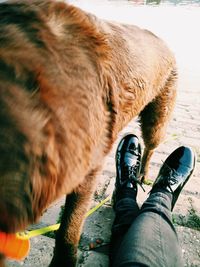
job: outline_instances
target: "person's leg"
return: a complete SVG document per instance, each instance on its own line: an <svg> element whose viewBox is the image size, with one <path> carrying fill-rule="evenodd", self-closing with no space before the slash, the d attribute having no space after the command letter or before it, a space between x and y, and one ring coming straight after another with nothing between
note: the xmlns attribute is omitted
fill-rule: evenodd
<svg viewBox="0 0 200 267"><path fill-rule="evenodd" d="M178 267L183 265L180 247L175 229L172 223L171 216L171 211L174 206L180 192L183 187L188 180L194 168L194 153L188 148L180 147L171 154L164 163L154 184L149 197L142 206L140 213L130 226L123 239L116 255L112 262L112 266L118 267L139 266L147 266L152 267L157 266L170 267Z"/></svg>
<svg viewBox="0 0 200 267"><path fill-rule="evenodd" d="M124 236L134 220L138 215L139 213L139 208L137 204L135 199L131 198L124 198L119 201L118 201L116 206L115 209L115 219L112 228L112 232L110 244L110 261L112 262L118 252L118 250L124 237Z"/></svg>
<svg viewBox="0 0 200 267"><path fill-rule="evenodd" d="M133 221L139 214L139 209L138 205L136 201L137 191L137 176L139 175L141 155L141 148L138 139L135 135L129 134L122 139L118 146L116 153L116 170L117 174L116 177L115 190L113 196L113 200L114 204L113 206L115 213L115 217L114 222L112 228L112 232L110 246L110 260L111 264L117 254L122 240L125 234L129 228Z"/></svg>
<svg viewBox="0 0 200 267"><path fill-rule="evenodd" d="M172 266L176 267L183 266L181 257L181 253L175 229L171 221L171 201L172 197L170 194L162 192L156 192L151 194L144 204L138 217L135 219L124 237L117 255L113 264L114 267L142 266L156 267Z"/></svg>

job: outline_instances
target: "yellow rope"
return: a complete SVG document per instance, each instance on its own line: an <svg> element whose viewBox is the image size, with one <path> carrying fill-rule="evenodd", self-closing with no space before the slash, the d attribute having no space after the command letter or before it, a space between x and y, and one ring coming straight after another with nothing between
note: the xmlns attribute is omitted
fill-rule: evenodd
<svg viewBox="0 0 200 267"><path fill-rule="evenodd" d="M60 223L52 225L49 226L34 230L22 232L16 234L18 238L25 240L40 235L53 231L55 231L59 229ZM86 218L88 217L108 201L111 197L111 195L110 195L105 199L103 200L97 205L93 208L88 211L85 216Z"/></svg>

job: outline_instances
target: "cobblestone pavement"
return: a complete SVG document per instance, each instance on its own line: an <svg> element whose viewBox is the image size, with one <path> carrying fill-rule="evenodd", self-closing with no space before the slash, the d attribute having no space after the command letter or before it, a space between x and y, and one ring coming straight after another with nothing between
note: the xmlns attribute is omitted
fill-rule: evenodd
<svg viewBox="0 0 200 267"><path fill-rule="evenodd" d="M104 18L137 24L150 29L165 39L175 52L177 58L180 76L177 104L167 132L166 140L158 147L153 156L150 167L150 179L154 180L162 163L169 154L177 147L181 145L191 146L196 153L197 163L193 176L187 184L181 194L174 210L173 216L181 243L185 262L185 266L200 266L200 232L190 227L195 228L195 222L199 223L200 209L200 107L200 54L199 49L200 45L200 41L195 30L196 26L200 24L200 10L189 8L175 8L162 7L164 8L140 7L136 8L118 3L115 7L113 3L105 3L96 7L94 3L87 4L87 1L77 2L76 0L76 4ZM88 244L97 238L103 239L103 243L109 242L111 224L113 219L113 213L109 202L101 208L87 219L82 236L79 267L84 266L104 267L108 266L108 257L103 253L97 253L88 250ZM132 132L140 136L140 130L137 123L137 119L135 119L121 132L111 152L107 157L101 174L99 174L99 183L94 197L93 206L112 192L115 179L115 169L114 160L115 150L118 142L123 135L128 132ZM10 262L9 266L17 267L21 266L30 267L46 267L52 255L54 240L46 237L40 237L32 239L32 248L29 257L22 263ZM42 219L40 225L53 224L58 216L59 208L63 201L61 200L48 210ZM151 187L145 186L147 192L143 193L140 189L138 196L138 202L142 203Z"/></svg>

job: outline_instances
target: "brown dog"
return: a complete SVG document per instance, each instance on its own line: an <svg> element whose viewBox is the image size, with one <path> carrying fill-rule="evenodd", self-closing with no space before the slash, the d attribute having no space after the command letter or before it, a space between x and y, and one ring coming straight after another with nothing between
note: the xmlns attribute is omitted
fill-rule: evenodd
<svg viewBox="0 0 200 267"><path fill-rule="evenodd" d="M103 21L70 5L61 2L41 1L23 1L0 4L0 163L0 231L13 232L25 229L27 225L35 222L50 203L66 193L66 205L60 229L57 234L55 252L50 267L75 266L77 248L84 216L89 204L95 185L95 174L100 168L104 157L108 153L120 130L135 116L139 114L145 147L142 165L142 173L145 180L151 155L163 138L175 102L177 73L174 57L163 42L150 32L137 27Z"/></svg>

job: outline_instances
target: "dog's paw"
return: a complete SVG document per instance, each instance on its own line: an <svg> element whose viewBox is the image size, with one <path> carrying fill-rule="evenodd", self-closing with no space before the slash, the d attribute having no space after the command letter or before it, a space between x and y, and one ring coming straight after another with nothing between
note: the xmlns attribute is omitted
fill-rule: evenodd
<svg viewBox="0 0 200 267"><path fill-rule="evenodd" d="M72 267L76 267L76 261L77 263L76 259L69 259L69 258L64 260L60 259L53 258L49 266L50 267L65 267L69 266Z"/></svg>
<svg viewBox="0 0 200 267"><path fill-rule="evenodd" d="M76 255L71 255L67 253L64 252L61 256L61 254L54 254L54 255L50 264L49 267L74 267L78 264L75 263L77 263L77 259Z"/></svg>

